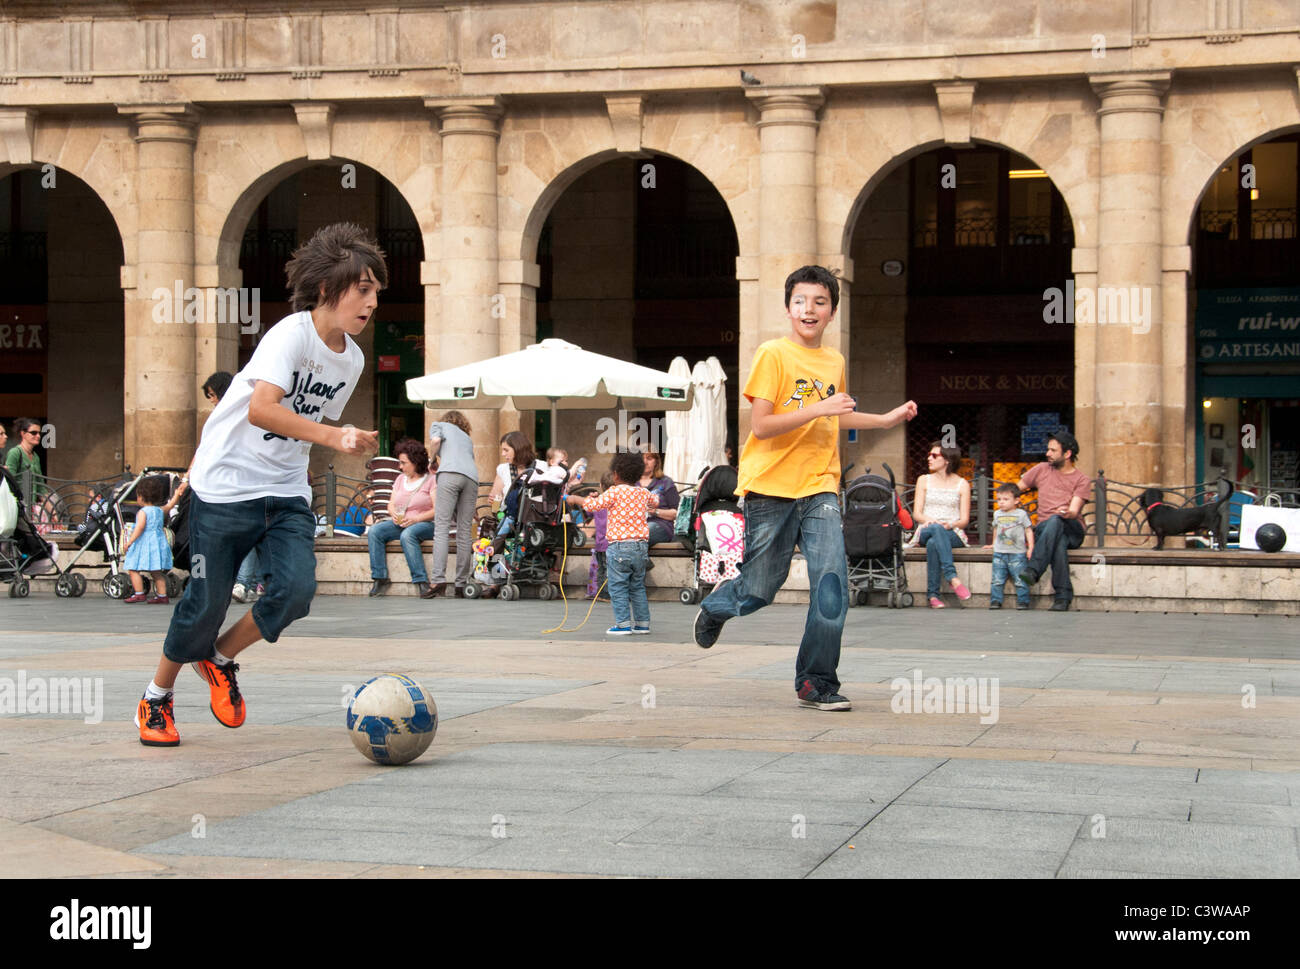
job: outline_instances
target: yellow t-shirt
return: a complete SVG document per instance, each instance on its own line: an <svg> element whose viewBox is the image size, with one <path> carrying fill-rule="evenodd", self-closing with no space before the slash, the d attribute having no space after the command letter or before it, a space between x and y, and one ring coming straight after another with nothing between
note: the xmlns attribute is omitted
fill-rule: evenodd
<svg viewBox="0 0 1300 969"><path fill-rule="evenodd" d="M840 476L838 444L839 418L827 417L812 420L787 433L761 441L750 433L740 458L737 494L756 493L787 498L798 498L820 493L838 491ZM838 351L825 347L810 350L785 337L759 345L743 394L752 403L757 397L773 402L776 416L798 410L845 390L845 361Z"/></svg>

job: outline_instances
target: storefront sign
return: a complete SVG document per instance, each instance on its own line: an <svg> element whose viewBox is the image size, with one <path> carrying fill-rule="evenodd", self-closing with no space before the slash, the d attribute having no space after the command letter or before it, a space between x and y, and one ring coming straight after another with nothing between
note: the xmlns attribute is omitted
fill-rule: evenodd
<svg viewBox="0 0 1300 969"><path fill-rule="evenodd" d="M1245 289L1202 290L1198 292L1196 316L1197 358L1201 363L1291 361L1300 360L1300 288L1260 288Z"/></svg>

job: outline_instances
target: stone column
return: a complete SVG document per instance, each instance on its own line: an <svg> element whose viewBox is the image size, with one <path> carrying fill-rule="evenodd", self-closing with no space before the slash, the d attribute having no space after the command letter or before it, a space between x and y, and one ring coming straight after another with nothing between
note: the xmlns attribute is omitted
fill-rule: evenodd
<svg viewBox="0 0 1300 969"><path fill-rule="evenodd" d="M741 319L742 365L758 343L787 334L790 327L784 313L784 282L789 273L803 265L816 262L818 254L816 189L816 162L817 112L824 100L824 90L816 86L746 90L759 112L761 178L758 277L758 316L753 320ZM840 349L842 329L838 322L827 329L824 345Z"/></svg>
<svg viewBox="0 0 1300 969"><path fill-rule="evenodd" d="M196 446L196 323L203 318L204 302L194 283L194 149L198 116L192 106L181 104L119 106L119 112L132 117L136 123L138 234L135 272L123 272L124 281L134 283L125 300L125 334L124 410L128 421L124 460L137 470L146 466L188 467Z"/></svg>
<svg viewBox="0 0 1300 969"><path fill-rule="evenodd" d="M437 116L441 138L441 255L439 298L440 318L426 320L426 346L435 348L437 369L442 370L502 354L502 317L494 314L494 305L504 305L504 298L493 301L499 293L497 147L503 108L499 97L433 98L424 102ZM482 481L489 479L498 461L500 431L508 429L496 411L477 410L466 413L473 427L476 457Z"/></svg>
<svg viewBox="0 0 1300 969"><path fill-rule="evenodd" d="M1162 250L1163 307L1162 428L1162 476L1166 483L1190 483L1196 480L1195 455L1195 410L1189 411L1188 404L1198 408L1199 400L1193 400L1194 380L1194 361L1190 355L1192 343L1188 331L1188 280L1192 266L1191 246L1165 246Z"/></svg>
<svg viewBox="0 0 1300 969"><path fill-rule="evenodd" d="M1140 484L1157 482L1176 483L1183 469L1164 467L1162 272L1161 223L1161 146L1162 98L1170 83L1170 73L1095 75L1090 81L1100 100L1100 175L1096 305L1095 434L1097 454L1082 456L1085 469L1103 468L1110 479Z"/></svg>

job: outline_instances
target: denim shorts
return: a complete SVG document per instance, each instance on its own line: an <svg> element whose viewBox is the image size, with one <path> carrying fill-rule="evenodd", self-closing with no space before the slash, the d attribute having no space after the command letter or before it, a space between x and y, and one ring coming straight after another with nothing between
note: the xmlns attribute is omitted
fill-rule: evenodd
<svg viewBox="0 0 1300 969"><path fill-rule="evenodd" d="M192 493L190 511L191 578L184 594L174 610L162 652L172 662L185 663L210 658L231 601L231 593L240 564L253 548L259 552L258 578L265 583L265 593L250 610L264 640L273 643L290 623L308 614L316 586L314 544L316 521L303 498L265 497L230 503L205 502Z"/></svg>

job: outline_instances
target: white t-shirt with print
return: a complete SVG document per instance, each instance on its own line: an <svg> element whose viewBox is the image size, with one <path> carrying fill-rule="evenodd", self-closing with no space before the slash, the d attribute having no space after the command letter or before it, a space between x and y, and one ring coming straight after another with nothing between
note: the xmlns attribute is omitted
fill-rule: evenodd
<svg viewBox="0 0 1300 969"><path fill-rule="evenodd" d="M192 490L205 502L228 503L270 496L312 498L307 476L311 443L277 436L248 422L249 406L255 383L264 380L286 391L280 405L318 423L324 418L338 421L364 367L364 354L345 333L345 348L341 353L333 351L322 342L308 311L302 311L285 318L265 332L248 364L238 373L206 423L190 476Z"/></svg>

